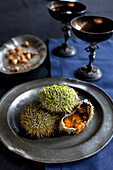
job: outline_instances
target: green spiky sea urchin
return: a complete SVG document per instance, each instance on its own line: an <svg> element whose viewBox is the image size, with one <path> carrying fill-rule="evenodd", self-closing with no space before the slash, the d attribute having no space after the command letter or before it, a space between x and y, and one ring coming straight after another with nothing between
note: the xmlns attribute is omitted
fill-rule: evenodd
<svg viewBox="0 0 113 170"><path fill-rule="evenodd" d="M57 120L57 116L54 116L50 114L46 111L42 110L40 106L32 105L30 106L24 110L25 111L20 114L20 121L22 128L24 128L25 131L32 136L36 136L38 138L51 137L49 136L54 135L56 129L57 123L56 124Z"/></svg>
<svg viewBox="0 0 113 170"><path fill-rule="evenodd" d="M41 103L43 107L44 108L48 110L49 111L57 113L61 113L61 112L65 114L66 112L70 113L74 107L77 103L77 102L79 99L77 92L72 88L62 84L60 85L59 85L53 84L55 85L44 87L42 88L39 94Z"/></svg>

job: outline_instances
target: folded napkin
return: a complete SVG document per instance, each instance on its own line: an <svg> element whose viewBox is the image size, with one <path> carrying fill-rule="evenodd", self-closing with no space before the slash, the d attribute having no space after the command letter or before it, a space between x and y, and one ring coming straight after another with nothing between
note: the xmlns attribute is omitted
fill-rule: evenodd
<svg viewBox="0 0 113 170"><path fill-rule="evenodd" d="M75 56L65 58L63 57L54 56L52 52L53 49L64 41L63 39L52 39L52 38L48 40L48 49L50 60L51 68L50 73L51 71L51 77L64 77L75 78L74 73L77 68L83 65L87 65L89 61L88 53L84 50L89 44L79 39L77 39L69 40L69 44L73 45L76 48L77 52ZM106 147L96 154L86 159L85 159L75 162L65 164L49 165L45 165L45 169L48 170L91 170L101 170L112 169L113 167L113 140L111 140L107 147ZM113 98L113 40L109 39L109 40L99 43L99 48L96 52L96 57L93 64L100 68L103 74L103 77L99 80L90 83L97 85L105 91Z"/></svg>

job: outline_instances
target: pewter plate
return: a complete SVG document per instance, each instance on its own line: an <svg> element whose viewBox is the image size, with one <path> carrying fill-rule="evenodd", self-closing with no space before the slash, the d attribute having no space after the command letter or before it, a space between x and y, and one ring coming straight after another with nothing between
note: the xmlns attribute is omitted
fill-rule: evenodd
<svg viewBox="0 0 113 170"><path fill-rule="evenodd" d="M28 159L39 162L48 163L63 163L75 161L83 159L93 155L97 153L109 143L112 138L113 120L113 103L111 99L103 90L98 87L94 85L73 79L65 78L45 78L47 79L42 79L29 82L19 85L15 87L3 96L0 102L0 138L4 145L10 150ZM19 117L19 113L29 105L37 101L38 100L38 96L40 89L44 86L51 85L53 84L64 84L72 87L78 91L79 96L81 100L86 98L92 102L95 108L95 114L92 121L80 134L67 136L65 135L55 136L50 138L38 139L28 137L22 133L22 129L20 127Z"/></svg>
<svg viewBox="0 0 113 170"><path fill-rule="evenodd" d="M37 37L33 35L25 34L26 35L22 35L15 37L11 38L11 39L0 47L0 72L4 73L5 74L15 74L27 72L40 66L44 61L46 57L47 53L46 45L45 44L42 40ZM7 57L5 55L6 52L11 49L15 49L18 46L23 46L23 45L25 41L27 41L29 42L29 46L28 48L24 47L24 51L27 51L34 52L38 51L38 54L32 56L28 63L25 64L19 63L16 65L20 68L18 72L12 71L13 66L11 66L9 62ZM29 67L25 67L25 65L26 65L29 64ZM10 67L10 69L7 68Z"/></svg>

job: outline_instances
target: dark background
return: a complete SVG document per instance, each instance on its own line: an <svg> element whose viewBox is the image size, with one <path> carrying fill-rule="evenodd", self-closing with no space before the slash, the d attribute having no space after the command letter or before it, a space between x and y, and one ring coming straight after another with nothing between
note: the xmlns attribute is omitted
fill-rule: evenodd
<svg viewBox="0 0 113 170"><path fill-rule="evenodd" d="M49 0L4 0L0 0L0 45L1 45L12 37L15 36L28 33L33 34L45 41L50 37L57 38L61 38L63 37L63 33L61 32L61 28L62 24L58 21L54 20L49 14L47 8L47 4L51 1ZM104 16L113 19L113 1L111 0L79 0L79 2L83 3L87 6L87 10L86 14L90 14Z"/></svg>
<svg viewBox="0 0 113 170"><path fill-rule="evenodd" d="M46 44L47 46L47 39L50 38L63 38L63 34L61 30L62 24L58 21L54 20L49 14L47 8L47 4L51 1L47 0L0 0L0 46L4 43L8 41L11 37L13 37L24 34L32 34L38 37L43 40ZM39 67L38 68L27 73L15 75L7 75L0 73L0 97L1 97L9 90L15 86L24 82L33 80L41 78L50 77L50 69L49 57L47 54L47 57L44 63ZM44 164L38 164L38 163L27 160L11 152L1 143L0 144L0 169L2 170L15 169L13 170L19 169L23 170L28 169L26 170L33 169L42 169L44 168ZM113 0L81 0L80 2L85 3L83 4L87 5L87 10L86 14L91 14L103 16L113 19ZM72 32L72 38L76 38L75 35L74 36Z"/></svg>

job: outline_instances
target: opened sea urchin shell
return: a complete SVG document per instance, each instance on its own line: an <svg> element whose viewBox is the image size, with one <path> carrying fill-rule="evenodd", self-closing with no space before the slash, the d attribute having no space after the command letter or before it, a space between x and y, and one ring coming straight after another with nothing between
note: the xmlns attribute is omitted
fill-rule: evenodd
<svg viewBox="0 0 113 170"><path fill-rule="evenodd" d="M43 108L46 109L51 112L58 113L64 113L64 114L68 112L69 113L71 113L74 107L78 102L79 98L77 92L72 88L62 84L60 85L59 85L53 84L55 85L44 87L42 88L39 94L40 98L40 102L41 102Z"/></svg>
<svg viewBox="0 0 113 170"><path fill-rule="evenodd" d="M61 120L60 122L59 129L61 131L67 132L69 134L73 134L78 133L76 134L80 133L81 130L84 129L85 125L88 125L89 123L92 119L94 112L94 108L91 103L92 102L90 102L86 99L84 100L78 104L76 106L73 112L64 116Z"/></svg>

